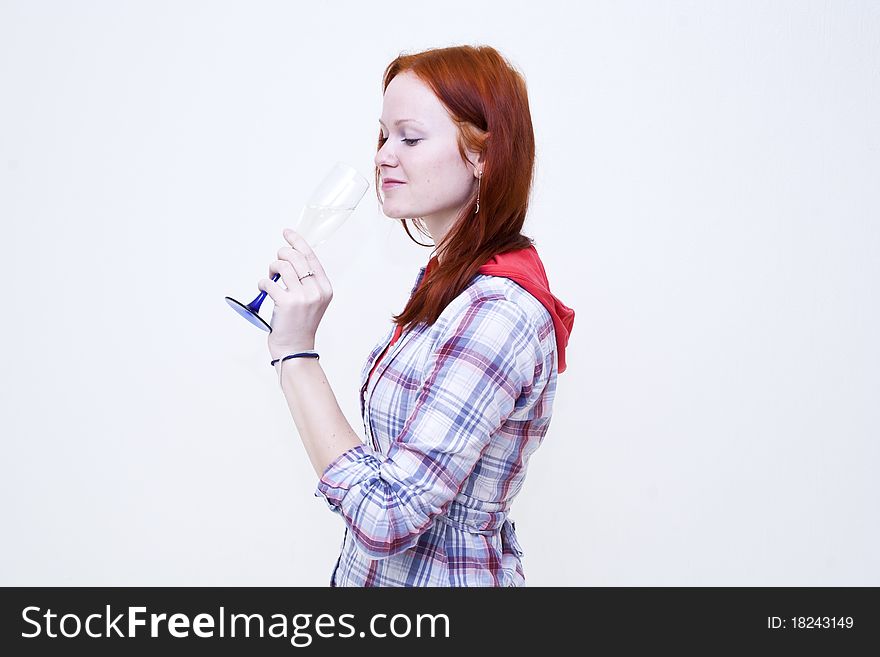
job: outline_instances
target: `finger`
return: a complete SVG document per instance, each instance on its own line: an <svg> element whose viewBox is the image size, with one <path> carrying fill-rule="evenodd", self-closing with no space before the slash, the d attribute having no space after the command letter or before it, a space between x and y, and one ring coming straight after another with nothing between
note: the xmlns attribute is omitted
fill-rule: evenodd
<svg viewBox="0 0 880 657"><path fill-rule="evenodd" d="M294 283L298 281L299 276L296 269L292 263L287 260L279 259L269 264L269 271L270 277L276 273L280 274L280 280L289 291Z"/></svg>
<svg viewBox="0 0 880 657"><path fill-rule="evenodd" d="M283 234L287 242L298 252L302 254L305 258L309 268L317 274L326 279L326 275L321 264L316 255L306 240L298 233L291 229L284 229Z"/></svg>
<svg viewBox="0 0 880 657"><path fill-rule="evenodd" d="M316 273L310 276L306 276L309 272L308 265L304 255L298 252L290 246L280 248L278 254L279 262L287 262L292 268L292 273L300 287L306 286L310 289L316 288L322 291L323 287L316 277ZM293 277L290 272L287 277L292 283Z"/></svg>
<svg viewBox="0 0 880 657"><path fill-rule="evenodd" d="M269 279L259 279L257 286L261 291L265 291L270 298L277 304L282 296L286 291L276 282Z"/></svg>
<svg viewBox="0 0 880 657"><path fill-rule="evenodd" d="M309 271L314 272L314 276L309 278L314 279L322 293L331 298L333 294L331 285L329 279L318 258L306 240L298 233L291 229L286 229L283 233L285 238L291 245L293 250L300 257L305 258L306 269L301 271L299 266L296 268L300 275L304 275ZM294 256L294 262L301 262L298 257Z"/></svg>
<svg viewBox="0 0 880 657"><path fill-rule="evenodd" d="M305 272L308 266L306 256L290 246L284 246L279 249L276 255L279 260L284 260L291 263L297 271L301 270Z"/></svg>

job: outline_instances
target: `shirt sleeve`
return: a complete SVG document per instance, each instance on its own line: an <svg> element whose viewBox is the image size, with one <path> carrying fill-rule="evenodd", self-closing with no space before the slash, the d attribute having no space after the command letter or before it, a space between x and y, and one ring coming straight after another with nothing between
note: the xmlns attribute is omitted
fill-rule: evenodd
<svg viewBox="0 0 880 657"><path fill-rule="evenodd" d="M364 444L349 449L328 465L319 481L315 496L323 496L331 509L343 517L357 546L372 559L384 559L409 549L432 524L434 516L444 513L488 446L491 439L512 412L523 388L532 384L540 352L537 333L522 310L504 297L486 297L476 300L449 323L435 343L417 399L397 439L391 444L387 456Z"/></svg>

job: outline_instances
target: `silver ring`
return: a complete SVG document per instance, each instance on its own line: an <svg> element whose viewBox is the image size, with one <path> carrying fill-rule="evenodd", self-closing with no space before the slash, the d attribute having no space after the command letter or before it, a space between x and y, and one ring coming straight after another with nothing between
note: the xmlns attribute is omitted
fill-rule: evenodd
<svg viewBox="0 0 880 657"><path fill-rule="evenodd" d="M300 281L307 277L316 275L313 273L315 272L309 271L304 276L300 277L299 278Z"/></svg>

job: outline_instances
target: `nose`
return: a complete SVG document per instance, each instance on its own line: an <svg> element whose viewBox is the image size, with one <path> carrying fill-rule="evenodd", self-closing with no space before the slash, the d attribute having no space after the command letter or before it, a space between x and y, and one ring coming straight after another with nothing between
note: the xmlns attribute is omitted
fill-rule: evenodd
<svg viewBox="0 0 880 657"><path fill-rule="evenodd" d="M388 139L377 152L374 158L374 162L377 167L382 167L383 165L387 167L395 167L398 163L393 147L390 146L392 140Z"/></svg>

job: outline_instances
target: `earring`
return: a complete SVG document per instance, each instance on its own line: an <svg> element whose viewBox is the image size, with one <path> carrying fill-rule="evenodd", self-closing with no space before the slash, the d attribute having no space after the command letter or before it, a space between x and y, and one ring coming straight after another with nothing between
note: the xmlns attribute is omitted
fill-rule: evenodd
<svg viewBox="0 0 880 657"><path fill-rule="evenodd" d="M483 171L481 170L479 171L478 182L478 192L476 202L476 206L475 213L476 215L479 211L479 201L480 191L481 179Z"/></svg>

